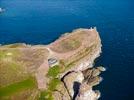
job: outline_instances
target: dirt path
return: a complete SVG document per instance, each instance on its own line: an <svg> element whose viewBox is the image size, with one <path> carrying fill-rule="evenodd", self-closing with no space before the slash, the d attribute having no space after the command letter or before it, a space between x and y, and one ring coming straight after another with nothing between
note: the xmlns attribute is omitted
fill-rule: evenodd
<svg viewBox="0 0 134 100"><path fill-rule="evenodd" d="M48 60L45 60L42 65L41 65L37 71L36 76L37 81L38 85L38 89L42 89L40 90L45 89L46 89L46 81L47 83L46 75L49 69L49 67L47 61Z"/></svg>

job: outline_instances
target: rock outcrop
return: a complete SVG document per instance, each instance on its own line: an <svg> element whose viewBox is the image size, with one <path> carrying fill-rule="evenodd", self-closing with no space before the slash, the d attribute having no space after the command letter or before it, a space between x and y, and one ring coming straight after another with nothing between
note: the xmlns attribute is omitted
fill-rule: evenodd
<svg viewBox="0 0 134 100"><path fill-rule="evenodd" d="M97 90L92 90L92 87L99 84L102 80L103 79L99 76L101 72L101 71L105 71L105 68L101 67L96 67L98 68L89 68L81 72L80 71L78 72L71 72L64 76L63 80L65 87L67 90L70 96L71 100L97 100L100 96L100 92Z"/></svg>
<svg viewBox="0 0 134 100"><path fill-rule="evenodd" d="M90 84L89 86L86 82L84 83L80 86L79 92L75 100L96 100L100 97L100 93L98 92L93 91L91 87L90 88Z"/></svg>

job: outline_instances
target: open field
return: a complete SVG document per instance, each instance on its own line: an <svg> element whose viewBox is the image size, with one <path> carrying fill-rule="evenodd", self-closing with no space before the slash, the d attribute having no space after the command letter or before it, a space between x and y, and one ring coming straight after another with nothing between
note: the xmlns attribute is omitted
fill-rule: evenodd
<svg viewBox="0 0 134 100"><path fill-rule="evenodd" d="M21 54L18 50L14 50L10 49L2 50L0 48L0 87L1 87L11 84L15 82L17 82L28 77L29 76L26 72L25 68L22 63L17 62L16 58L18 58Z"/></svg>
<svg viewBox="0 0 134 100"><path fill-rule="evenodd" d="M37 86L36 83L35 79L31 77L32 78L29 78L25 80L11 84L5 87L1 87L0 90L0 97L5 96L9 96L17 92L19 92L23 90L34 88Z"/></svg>
<svg viewBox="0 0 134 100"><path fill-rule="evenodd" d="M22 46L18 44L14 44L16 45L8 45L0 47L0 100L18 100L15 98L19 98L19 100L25 100L29 98L29 100L33 100L33 98L37 98L39 93L37 85L37 81L35 77L35 74L37 70L47 57L48 53L47 49L42 48L38 47L32 48L27 46L27 47Z"/></svg>

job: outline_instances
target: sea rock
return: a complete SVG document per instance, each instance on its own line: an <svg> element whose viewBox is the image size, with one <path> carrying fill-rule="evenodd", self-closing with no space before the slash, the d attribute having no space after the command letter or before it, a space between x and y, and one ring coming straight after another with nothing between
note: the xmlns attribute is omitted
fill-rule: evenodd
<svg viewBox="0 0 134 100"><path fill-rule="evenodd" d="M87 80L87 84L91 87L98 85L102 80L102 78L98 76L94 77L93 77Z"/></svg>
<svg viewBox="0 0 134 100"><path fill-rule="evenodd" d="M99 76L101 72L101 71L98 67L96 68L90 68L83 71L84 79L85 83L86 81L89 86L90 84L90 87L97 85L102 81L102 78Z"/></svg>
<svg viewBox="0 0 134 100"><path fill-rule="evenodd" d="M106 68L105 68L101 66L97 67L97 69L101 71L106 71Z"/></svg>

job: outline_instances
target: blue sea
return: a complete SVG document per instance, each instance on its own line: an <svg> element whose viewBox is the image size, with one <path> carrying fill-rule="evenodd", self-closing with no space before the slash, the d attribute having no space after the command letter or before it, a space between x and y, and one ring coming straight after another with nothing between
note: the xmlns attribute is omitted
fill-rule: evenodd
<svg viewBox="0 0 134 100"><path fill-rule="evenodd" d="M102 54L96 62L96 65L102 65L106 67L107 71L102 74L102 76L104 79L101 84L97 87L102 93L100 100L134 100L134 0L0 0L0 7L1 7L7 10L0 14L0 44L6 44L20 42L31 44L47 44L52 42L56 39L62 34L66 32L70 32L74 29L79 28L85 28L96 27L100 34L102 41L103 46L102 49Z"/></svg>

